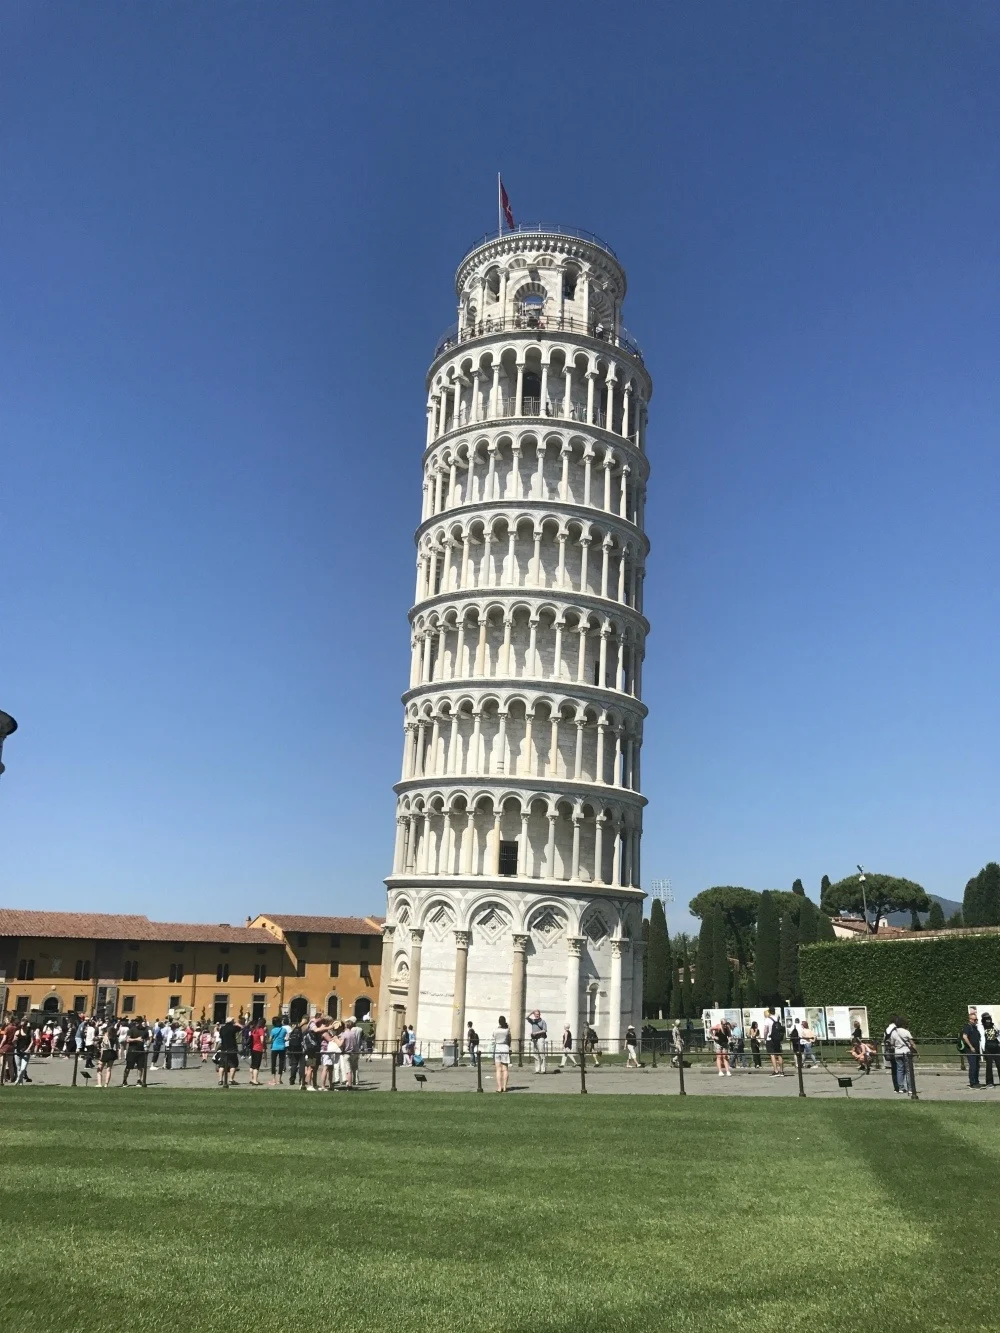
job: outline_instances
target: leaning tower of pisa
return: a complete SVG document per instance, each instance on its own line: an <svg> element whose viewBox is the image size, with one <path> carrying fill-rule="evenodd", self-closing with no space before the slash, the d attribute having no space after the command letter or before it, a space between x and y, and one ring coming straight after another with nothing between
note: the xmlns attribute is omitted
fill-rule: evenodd
<svg viewBox="0 0 1000 1333"><path fill-rule="evenodd" d="M612 249L593 234L541 225L489 236L466 254L457 271L458 321L437 345L428 374L427 428L413 608L409 688L403 696L405 739L383 949L379 1036L390 1039L411 1022L425 1050L461 1036L468 1020L488 1035L501 1012L509 1017L514 1040L525 1037L525 1012L541 1008L554 1041L568 1022L576 1040L585 1021L613 1044L641 1014L642 977L640 851L644 799L639 790L644 713L640 686L647 624L642 612L645 559L646 423L651 384L640 349L621 324L626 276Z"/></svg>

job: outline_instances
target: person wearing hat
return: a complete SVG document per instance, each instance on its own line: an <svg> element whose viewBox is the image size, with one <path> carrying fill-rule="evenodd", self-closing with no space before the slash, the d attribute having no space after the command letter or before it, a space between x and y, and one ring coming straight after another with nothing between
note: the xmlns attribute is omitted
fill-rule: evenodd
<svg viewBox="0 0 1000 1333"><path fill-rule="evenodd" d="M536 1009L527 1016L527 1021L530 1026L530 1039L532 1044L536 1074L546 1074L546 1054L547 1026L541 1015L540 1010Z"/></svg>
<svg viewBox="0 0 1000 1333"><path fill-rule="evenodd" d="M997 1073L997 1082L1000 1083L1000 1030L996 1025L990 1013L984 1012L981 1020L984 1036L983 1049L986 1071L986 1086L995 1087L994 1074L995 1069Z"/></svg>

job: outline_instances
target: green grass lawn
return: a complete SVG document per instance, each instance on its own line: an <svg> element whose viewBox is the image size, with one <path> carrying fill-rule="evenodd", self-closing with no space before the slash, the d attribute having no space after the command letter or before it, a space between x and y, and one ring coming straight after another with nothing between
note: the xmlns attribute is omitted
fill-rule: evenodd
<svg viewBox="0 0 1000 1333"><path fill-rule="evenodd" d="M6 1333L84 1333L99 1330L247 1331L324 1330L519 1330L603 1333L607 1330L851 1330L997 1329L996 1255L1000 1250L1000 1119L991 1105L650 1097L510 1097L433 1094L307 1097L215 1091L56 1089L5 1089L0 1096L0 1216L4 1225L0 1328Z"/></svg>

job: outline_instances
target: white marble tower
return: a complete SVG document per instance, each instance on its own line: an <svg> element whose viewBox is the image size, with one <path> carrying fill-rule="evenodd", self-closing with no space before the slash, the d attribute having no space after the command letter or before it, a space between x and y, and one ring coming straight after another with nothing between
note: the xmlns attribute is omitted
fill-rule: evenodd
<svg viewBox="0 0 1000 1333"><path fill-rule="evenodd" d="M421 522L416 532L417 566L402 776L397 785L397 830L384 933L379 1037L388 1040L411 1021L426 1052L461 1034L470 1018L485 1038L504 1012L516 1041L525 1035L524 1012L539 1007L556 1042L566 1021L578 1039L582 1020L613 1044L642 1012L640 848L644 799L639 790L643 717L641 681L647 623L642 613L645 560L646 420L652 385L639 349L620 323L626 276L611 247L592 235L561 227L524 227L481 241L464 257L457 272L458 324L438 343L429 372Z"/></svg>

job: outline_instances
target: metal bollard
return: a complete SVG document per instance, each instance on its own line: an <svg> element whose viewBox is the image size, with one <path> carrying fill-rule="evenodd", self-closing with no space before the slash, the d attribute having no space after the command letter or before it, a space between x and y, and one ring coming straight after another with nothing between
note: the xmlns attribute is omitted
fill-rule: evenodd
<svg viewBox="0 0 1000 1333"><path fill-rule="evenodd" d="M806 1097L803 1075L803 1058L801 1050L795 1052L799 1092L799 1097Z"/></svg>
<svg viewBox="0 0 1000 1333"><path fill-rule="evenodd" d="M518 1043L518 1066L519 1068L523 1066L523 1036Z"/></svg>
<svg viewBox="0 0 1000 1333"><path fill-rule="evenodd" d="M684 1051L683 1048L678 1052L679 1089L679 1095L686 1095L684 1076Z"/></svg>
<svg viewBox="0 0 1000 1333"><path fill-rule="evenodd" d="M652 1041L652 1066L655 1070L657 1066L657 1039L654 1037Z"/></svg>
<svg viewBox="0 0 1000 1333"><path fill-rule="evenodd" d="M394 1051L392 1054L391 1077L391 1091L397 1091L397 1057L398 1051Z"/></svg>
<svg viewBox="0 0 1000 1333"><path fill-rule="evenodd" d="M910 1051L906 1057L910 1088L910 1100L919 1100L915 1083L914 1064L913 1055Z"/></svg>
<svg viewBox="0 0 1000 1333"><path fill-rule="evenodd" d="M76 1087L77 1083L79 1058L80 1054L78 1046L75 1052L71 1086Z"/></svg>
<svg viewBox="0 0 1000 1333"><path fill-rule="evenodd" d="M474 1058L475 1058L477 1073L477 1093L483 1093L482 1078L481 1055L477 1047Z"/></svg>
<svg viewBox="0 0 1000 1333"><path fill-rule="evenodd" d="M581 1037L580 1046L580 1064L581 1086L581 1094L587 1094L586 1079L586 1054L584 1041Z"/></svg>

